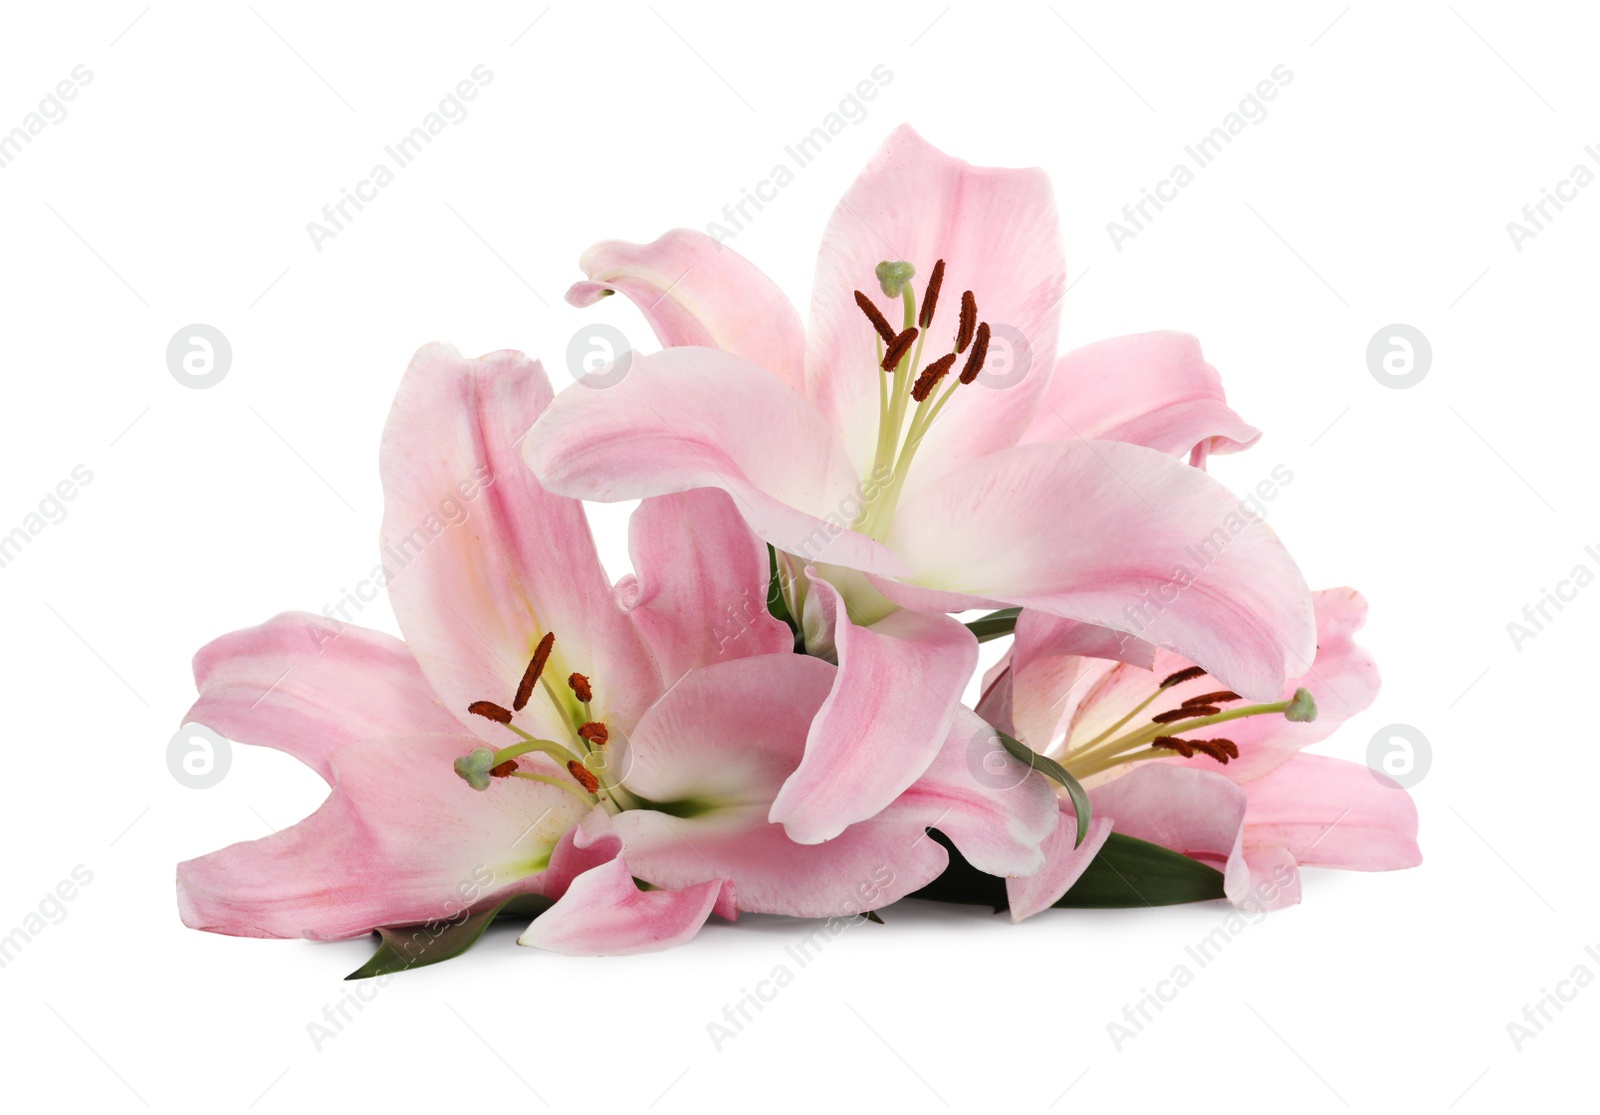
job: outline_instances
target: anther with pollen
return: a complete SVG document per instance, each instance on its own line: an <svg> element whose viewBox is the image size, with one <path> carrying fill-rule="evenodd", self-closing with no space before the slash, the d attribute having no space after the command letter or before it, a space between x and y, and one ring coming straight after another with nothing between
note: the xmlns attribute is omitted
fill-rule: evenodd
<svg viewBox="0 0 1600 1115"><path fill-rule="evenodd" d="M973 339L977 316L976 304L972 291L963 292L955 350L958 354L964 352Z"/></svg>
<svg viewBox="0 0 1600 1115"><path fill-rule="evenodd" d="M578 735L586 742L595 746L603 746L609 742L609 731L605 724L598 722L592 721L584 724L578 728Z"/></svg>
<svg viewBox="0 0 1600 1115"><path fill-rule="evenodd" d="M887 372L893 370L910 348L916 338L918 331L914 327L905 330L896 336L886 345L884 358L880 366L883 371Z"/></svg>
<svg viewBox="0 0 1600 1115"><path fill-rule="evenodd" d="M945 260L939 259L930 274L925 290L923 302L918 319L919 326L924 330L931 326L945 270Z"/></svg>
<svg viewBox="0 0 1600 1115"><path fill-rule="evenodd" d="M587 704L592 698L592 690L589 679L580 673L574 672L569 676L568 681L569 686L580 702Z"/></svg>
<svg viewBox="0 0 1600 1115"><path fill-rule="evenodd" d="M967 361L959 377L962 384L971 384L981 371L985 361L991 333L989 324L985 322L978 325Z"/></svg>
<svg viewBox="0 0 1600 1115"><path fill-rule="evenodd" d="M570 760L567 764L567 768L572 776L583 786L585 790L592 794L598 791L600 784L598 779L590 770L577 760Z"/></svg>
<svg viewBox="0 0 1600 1115"><path fill-rule="evenodd" d="M1158 688L1165 689L1199 677L1205 676L1207 671L1198 666L1191 666L1169 676L1161 682Z"/></svg>
<svg viewBox="0 0 1600 1115"><path fill-rule="evenodd" d="M468 706L469 713L484 717L504 725L509 725L513 717L510 711L490 701L475 701Z"/></svg>
<svg viewBox="0 0 1600 1115"><path fill-rule="evenodd" d="M518 765L515 759L509 759L504 762L492 767L489 772L492 777L501 778L509 777L516 770Z"/></svg>
<svg viewBox="0 0 1600 1115"><path fill-rule="evenodd" d="M1224 765L1240 756L1237 746L1233 741L1225 739L1197 740L1188 740L1171 736L1161 736L1152 742L1153 749L1174 751L1184 758L1191 758L1197 753L1205 755Z"/></svg>
<svg viewBox="0 0 1600 1115"><path fill-rule="evenodd" d="M1218 705L1231 701L1240 699L1240 695L1231 691L1218 691L1192 697L1184 701L1182 707L1190 707L1200 705Z"/></svg>
<svg viewBox="0 0 1600 1115"><path fill-rule="evenodd" d="M868 296L857 289L854 293L856 302L867 317L886 346L892 344L896 336L895 332L885 317Z"/></svg>
<svg viewBox="0 0 1600 1115"><path fill-rule="evenodd" d="M912 399L919 403L924 401L943 377L948 373L956 359L956 354L950 353L927 365L919 375L911 391Z"/></svg>
<svg viewBox="0 0 1600 1115"><path fill-rule="evenodd" d="M1161 713L1151 718L1152 723L1165 724L1218 713L1220 709L1216 706L1204 705L1184 706Z"/></svg>
<svg viewBox="0 0 1600 1115"><path fill-rule="evenodd" d="M555 638L553 632L548 632L541 639L517 688L512 706L514 710L520 711L526 706L548 660L552 650Z"/></svg>

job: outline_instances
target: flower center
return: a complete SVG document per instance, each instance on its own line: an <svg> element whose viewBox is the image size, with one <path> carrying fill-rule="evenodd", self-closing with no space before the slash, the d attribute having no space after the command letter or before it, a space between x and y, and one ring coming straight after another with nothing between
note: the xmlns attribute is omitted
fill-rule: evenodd
<svg viewBox="0 0 1600 1115"><path fill-rule="evenodd" d="M1183 735L1218 724L1254 716L1280 714L1292 722L1315 721L1318 711L1314 697L1307 688L1298 688L1290 700L1250 705L1231 705L1242 698L1230 691L1212 691L1189 697L1177 706L1149 717L1148 722L1129 729L1130 724L1170 689L1206 675L1201 667L1191 667L1168 676L1151 694L1099 735L1070 749L1062 761L1068 772L1080 780L1132 762L1178 755L1188 759L1201 754L1223 765L1240 756L1235 742L1224 738L1194 738Z"/></svg>
<svg viewBox="0 0 1600 1115"><path fill-rule="evenodd" d="M990 342L990 324L978 322L976 304L972 291L963 291L959 323L950 350L922 365L922 355L942 287L946 266L943 259L936 262L926 284L920 309L910 282L916 269L906 261L884 261L875 270L884 294L903 301L903 326L897 332L870 296L857 289L855 301L878 335L879 421L873 466L865 482L861 510L852 526L879 541L884 541L909 470L924 437L957 388L973 382L982 370ZM940 387L964 353L967 359L956 377L941 392Z"/></svg>
<svg viewBox="0 0 1600 1115"><path fill-rule="evenodd" d="M493 778L515 777L560 787L588 805L604 805L612 814L639 805L615 776L607 754L611 730L602 722L594 720L590 706L594 694L590 680L584 675L573 671L566 680L570 698L551 682L545 671L555 646L554 632L543 634L519 683L509 709L489 700L474 701L467 710L502 725L520 737L520 741L496 750L483 745L454 760L454 771L476 790L486 790ZM536 686L542 686L554 707L566 722L571 737L566 744L534 736L513 722L529 703ZM521 769L518 759L533 753L547 756L566 772L566 776Z"/></svg>

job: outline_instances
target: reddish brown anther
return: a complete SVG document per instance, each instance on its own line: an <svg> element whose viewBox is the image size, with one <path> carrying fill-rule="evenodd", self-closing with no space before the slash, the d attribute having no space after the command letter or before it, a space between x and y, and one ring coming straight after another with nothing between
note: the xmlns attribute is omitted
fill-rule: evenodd
<svg viewBox="0 0 1600 1115"><path fill-rule="evenodd" d="M960 381L963 385L972 383L981 371L985 361L991 333L989 324L986 322L979 324L965 365L960 375Z"/></svg>
<svg viewBox="0 0 1600 1115"><path fill-rule="evenodd" d="M548 660L552 650L555 638L553 632L547 632L540 640L516 691L513 703L513 709L519 711L526 706Z"/></svg>
<svg viewBox="0 0 1600 1115"><path fill-rule="evenodd" d="M873 326L885 345L891 344L895 338L895 332L885 317L869 297L858 289L854 294L856 302Z"/></svg>
<svg viewBox="0 0 1600 1115"><path fill-rule="evenodd" d="M1240 695L1231 691L1218 691L1191 697L1183 702L1183 706L1208 705L1216 705L1230 701L1240 699Z"/></svg>
<svg viewBox="0 0 1600 1115"><path fill-rule="evenodd" d="M929 364L919 375L911 391L912 398L919 403L926 399L940 380L948 373L956 358L955 353L950 353Z"/></svg>
<svg viewBox="0 0 1600 1115"><path fill-rule="evenodd" d="M1196 666L1191 666L1169 676L1160 683L1159 689L1168 688L1199 677L1205 676L1206 672L1203 668Z"/></svg>
<svg viewBox="0 0 1600 1115"><path fill-rule="evenodd" d="M928 329L932 322L945 270L945 261L941 259L936 262L927 282L922 306L919 313L918 322L922 329Z"/></svg>
<svg viewBox="0 0 1600 1115"><path fill-rule="evenodd" d="M491 768L489 772L492 777L501 778L509 777L517 768L517 763L515 759L510 759Z"/></svg>
<svg viewBox="0 0 1600 1115"><path fill-rule="evenodd" d="M912 327L898 334L886 347L881 369L886 372L892 371L910 348L916 337L918 332L916 328Z"/></svg>
<svg viewBox="0 0 1600 1115"><path fill-rule="evenodd" d="M580 702L587 703L592 699L592 689L588 678L580 673L574 672L568 677L568 684Z"/></svg>
<svg viewBox="0 0 1600 1115"><path fill-rule="evenodd" d="M957 353L964 352L973 339L977 316L976 304L973 294L970 290L963 292L959 323L955 349Z"/></svg>
<svg viewBox="0 0 1600 1115"><path fill-rule="evenodd" d="M578 736L591 745L603 746L609 742L609 731L605 724L599 722L589 721L578 728Z"/></svg>
<svg viewBox="0 0 1600 1115"><path fill-rule="evenodd" d="M1225 739L1197 740L1188 740L1177 737L1163 736L1156 739L1152 744L1153 749L1171 750L1186 758L1192 758L1196 753L1205 755L1221 764L1225 765L1232 759L1238 758L1239 752L1237 746L1233 741Z"/></svg>
<svg viewBox="0 0 1600 1115"><path fill-rule="evenodd" d="M593 794L599 789L600 783L596 776L578 760L574 759L567 762L567 768L569 772L589 793Z"/></svg>
<svg viewBox="0 0 1600 1115"><path fill-rule="evenodd" d="M1152 717L1152 723L1163 724L1186 720L1191 718L1215 714L1220 710L1214 706L1202 705L1200 706L1184 706L1164 712Z"/></svg>
<svg viewBox="0 0 1600 1115"><path fill-rule="evenodd" d="M475 701L468 706L469 713L485 717L502 724L510 724L513 717L510 711L492 702L486 701Z"/></svg>

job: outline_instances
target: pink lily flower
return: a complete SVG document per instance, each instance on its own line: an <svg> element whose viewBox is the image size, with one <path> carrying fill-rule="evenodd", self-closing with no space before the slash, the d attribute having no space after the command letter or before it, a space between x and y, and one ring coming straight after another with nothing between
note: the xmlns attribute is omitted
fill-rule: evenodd
<svg viewBox="0 0 1600 1115"><path fill-rule="evenodd" d="M1306 584L1270 529L1216 533L1236 518L1239 500L1207 475L1170 457L1241 448L1258 435L1227 408L1215 376L1190 339L1167 333L1107 342L1055 359L1057 307L1065 291L1065 267L1050 186L1043 171L977 167L947 156L901 126L841 200L823 236L808 330L778 287L729 249L694 231L676 230L650 245L602 242L582 257L590 279L571 288L569 301L583 306L619 290L643 309L666 350L632 357L625 374L605 390L582 384L562 393L527 443L528 462L550 490L604 502L709 487L726 490L751 528L780 552L791 612L803 620L808 650L839 662L835 687L813 727L803 762L775 799L772 814L797 841L818 842L875 813L920 776L944 738L978 654L972 634L946 612L1007 604L1128 631L1130 606L1165 601L1136 624L1139 637L1187 656L1247 695L1277 693L1291 663L1312 655L1314 632ZM862 740L873 740L873 777L842 778ZM886 676L917 677L918 684L885 685Z"/></svg>
<svg viewBox="0 0 1600 1115"><path fill-rule="evenodd" d="M773 796L801 759L808 726L833 687L834 666L793 652L789 628L766 613L768 556L720 491L689 492L645 500L630 521L634 573L613 588L600 565L580 502L546 492L522 463L519 443L552 396L541 366L512 351L470 360L438 344L417 353L400 388L382 442L384 580L406 641L319 616L294 612L214 641L195 656L198 699L186 717L242 742L283 749L320 773L332 791L314 815L272 836L227 847L178 866L178 903L186 925L241 936L343 939L384 927L450 921L522 894L553 900L521 937L523 943L571 953L621 953L663 948L693 936L711 913L853 914L892 902L932 880L947 866L946 851L924 834L935 826L992 874L1037 873L1059 818L1055 796L1042 779L1011 759L999 778L977 779L966 762L969 740L988 729L970 710L955 718L933 764L884 810L823 845L795 845L766 817Z"/></svg>
<svg viewBox="0 0 1600 1115"><path fill-rule="evenodd" d="M1319 645L1314 660L1301 676L1289 679L1275 701L1249 705L1192 662L1170 652L1117 639L1104 630L1023 613L1011 652L988 674L979 710L998 726L1059 761L1087 787L1096 822L1211 863L1223 870L1227 897L1248 909L1277 909L1301 901L1300 865L1371 871L1399 869L1420 864L1415 804L1405 790L1377 778L1362 764L1300 753L1372 703L1380 686L1376 665L1352 637L1365 621L1367 602L1351 588L1314 593Z"/></svg>

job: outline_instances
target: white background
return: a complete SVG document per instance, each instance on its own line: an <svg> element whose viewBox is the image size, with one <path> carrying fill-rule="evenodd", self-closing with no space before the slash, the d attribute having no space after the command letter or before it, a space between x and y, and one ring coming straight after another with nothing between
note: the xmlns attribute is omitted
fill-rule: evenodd
<svg viewBox="0 0 1600 1115"><path fill-rule="evenodd" d="M982 1109L1221 1107L1495 1111L1556 1101L1588 1087L1600 992L1587 988L1518 1053L1505 1027L1600 945L1592 853L1596 587L1517 649L1505 627L1600 544L1592 497L1594 255L1600 188L1587 188L1518 252L1505 227L1600 143L1591 18L1576 7L1325 4L1219 9L1018 5L504 5L402 10L288 4L9 6L0 27L0 130L9 130L80 63L93 80L0 174L5 349L0 534L18 525L79 464L94 478L1 574L9 771L0 781L0 933L19 923L80 863L94 878L0 974L0 1086L9 1101L183 1110L471 1107ZM294 823L321 801L322 782L283 755L243 747L216 788L187 790L169 775L164 750L192 696L189 656L210 638L292 607L320 612L376 563L378 437L401 370L424 341L540 354L560 387L573 332L600 319L652 347L640 318L620 298L581 312L561 301L587 243L713 221L880 63L894 75L873 103L732 242L806 306L817 241L831 206L889 129L907 120L941 148L980 163L1045 166L1055 182L1070 267L1062 345L1166 326L1199 334L1237 409L1268 436L1213 472L1242 491L1283 463L1294 473L1269 513L1315 586L1357 585L1374 608L1365 636L1387 679L1377 703L1319 750L1361 760L1380 726L1409 723L1432 741L1432 766L1416 788L1425 864L1390 876L1308 873L1304 905L1252 925L1120 1052L1106 1028L1229 914L1221 904L1148 911L1052 912L1017 928L984 912L910 903L842 935L720 1052L706 1030L812 926L769 918L709 926L688 948L626 959L568 959L521 949L500 929L465 959L396 978L318 1050L308 1033L370 945L237 940L184 930L172 901L175 862ZM480 62L494 74L469 111L319 253L304 228ZM1255 123L1120 252L1105 227L1281 63L1294 77ZM179 385L164 360L173 333L201 321L231 339L232 370L208 391ZM1396 321L1426 332L1434 364L1418 386L1395 391L1368 373L1368 339ZM596 515L606 559L622 572L624 508ZM360 620L393 630L381 599Z"/></svg>

